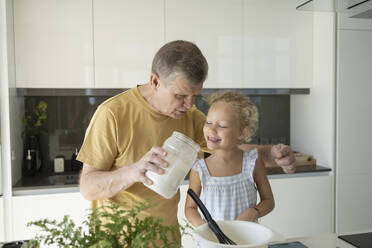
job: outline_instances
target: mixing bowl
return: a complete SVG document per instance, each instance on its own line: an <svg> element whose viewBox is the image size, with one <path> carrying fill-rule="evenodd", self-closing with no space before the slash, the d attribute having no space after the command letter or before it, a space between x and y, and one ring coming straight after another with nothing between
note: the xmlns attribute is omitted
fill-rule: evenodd
<svg viewBox="0 0 372 248"><path fill-rule="evenodd" d="M268 244L274 242L281 242L285 240L283 236L273 231L269 228L260 224L254 222L242 221L216 221L219 226L224 233L232 240L239 245L232 245L220 244L215 236L206 223L198 227L194 231L195 237L200 243L202 248L218 248L222 247L227 248L227 247L236 248L264 248L268 247Z"/></svg>

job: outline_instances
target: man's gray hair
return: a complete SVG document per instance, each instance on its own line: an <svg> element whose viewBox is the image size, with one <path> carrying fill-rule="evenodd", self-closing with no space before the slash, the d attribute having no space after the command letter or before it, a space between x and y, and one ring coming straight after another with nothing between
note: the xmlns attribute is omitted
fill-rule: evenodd
<svg viewBox="0 0 372 248"><path fill-rule="evenodd" d="M159 76L159 78L165 79L166 84L170 81L177 76L182 76L186 79L191 83L195 85L202 83L206 80L208 73L208 64L205 58L200 50L194 43L186 41L181 40L177 40L168 43L161 47L155 55L152 64L152 73L153 73Z"/></svg>

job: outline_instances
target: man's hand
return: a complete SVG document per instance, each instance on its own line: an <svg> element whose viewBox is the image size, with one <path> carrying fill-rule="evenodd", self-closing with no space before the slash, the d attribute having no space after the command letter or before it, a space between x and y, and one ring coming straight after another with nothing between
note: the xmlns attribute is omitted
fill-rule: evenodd
<svg viewBox="0 0 372 248"><path fill-rule="evenodd" d="M282 168L285 173L294 173L296 168L296 160L294 155L290 147L286 145L280 144L272 146L270 153L271 156L273 161L275 161L276 164Z"/></svg>
<svg viewBox="0 0 372 248"><path fill-rule="evenodd" d="M162 174L164 173L164 169L162 168L167 168L168 166L168 162L163 158L165 157L167 153L166 152L163 148L159 147L152 147L150 151L145 154L140 160L132 165L131 166L131 173L132 179L136 182L141 182L145 184L149 185L153 184L152 180L151 180L144 174L148 171L151 171L158 174Z"/></svg>

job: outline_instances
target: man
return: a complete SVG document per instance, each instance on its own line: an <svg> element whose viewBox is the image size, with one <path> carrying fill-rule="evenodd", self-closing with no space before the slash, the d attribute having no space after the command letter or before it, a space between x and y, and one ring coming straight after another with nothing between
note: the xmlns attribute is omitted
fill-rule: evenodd
<svg viewBox="0 0 372 248"><path fill-rule="evenodd" d="M93 200L96 206L111 202L120 203L125 208L130 208L139 201L149 200L152 207L142 214L157 217L163 217L165 225L178 226L177 211L179 199L179 193L170 199L165 199L148 188L143 184L152 184L151 180L144 175L147 170L162 174L168 165L164 159L165 153L161 146L165 140L176 130L195 140L203 148L207 147L203 135L203 127L205 120L204 114L195 108L194 103L195 97L201 90L208 73L208 64L198 47L192 43L185 41L174 41L166 44L156 53L152 65L152 72L148 83L133 88L109 99L99 106L94 115L86 132L85 139L77 159L84 163L80 181L80 191L86 199ZM260 151L266 154L267 161L275 162L286 171L291 173L294 169L294 158L288 146L274 146L274 148L265 148Z"/></svg>

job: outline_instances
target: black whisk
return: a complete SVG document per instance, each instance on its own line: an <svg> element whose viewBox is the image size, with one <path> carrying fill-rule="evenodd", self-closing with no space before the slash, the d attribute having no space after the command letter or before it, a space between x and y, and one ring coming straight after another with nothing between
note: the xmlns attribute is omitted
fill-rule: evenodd
<svg viewBox="0 0 372 248"><path fill-rule="evenodd" d="M205 206L193 190L189 188L187 193L195 202L201 211L205 218L207 222L209 227L213 232L214 233L221 244L226 244L237 245L237 244L225 235L211 216L209 212Z"/></svg>

